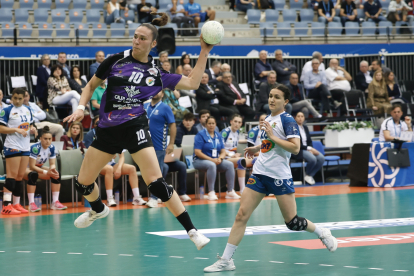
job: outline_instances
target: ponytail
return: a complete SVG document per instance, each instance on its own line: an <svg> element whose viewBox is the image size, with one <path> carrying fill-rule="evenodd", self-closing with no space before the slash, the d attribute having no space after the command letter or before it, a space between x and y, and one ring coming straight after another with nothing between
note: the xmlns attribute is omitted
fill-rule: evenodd
<svg viewBox="0 0 414 276"><path fill-rule="evenodd" d="M168 22L169 19L166 13L160 12L162 13L158 13L152 12L151 15L157 15L161 16L158 18L154 18L151 23L144 23L139 27L145 27L151 30L153 36L152 41L156 40L158 37L158 31L156 27L154 26L158 26L160 27L165 26Z"/></svg>

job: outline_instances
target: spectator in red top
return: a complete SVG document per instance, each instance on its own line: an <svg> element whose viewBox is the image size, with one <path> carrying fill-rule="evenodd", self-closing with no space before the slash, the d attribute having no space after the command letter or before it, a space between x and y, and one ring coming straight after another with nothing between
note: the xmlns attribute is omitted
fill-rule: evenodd
<svg viewBox="0 0 414 276"><path fill-rule="evenodd" d="M83 142L84 133L83 132L83 127L81 123L79 122L73 122L70 127L67 133L67 135L63 135L60 140L60 141L64 141L63 150L67 150L80 149L82 150L86 148Z"/></svg>

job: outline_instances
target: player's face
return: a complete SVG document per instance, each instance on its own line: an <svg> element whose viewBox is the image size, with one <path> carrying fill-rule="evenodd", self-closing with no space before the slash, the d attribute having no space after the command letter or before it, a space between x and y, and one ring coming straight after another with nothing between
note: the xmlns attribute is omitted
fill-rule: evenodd
<svg viewBox="0 0 414 276"><path fill-rule="evenodd" d="M206 124L206 129L210 132L214 132L216 127L216 122L215 120L211 118L211 119L208 120Z"/></svg>
<svg viewBox="0 0 414 276"><path fill-rule="evenodd" d="M28 92L26 92L25 95L23 103L25 105L29 105L30 96ZM1 98L0 100L1 102Z"/></svg>
<svg viewBox="0 0 414 276"><path fill-rule="evenodd" d="M239 130L241 128L242 124L242 118L238 117L236 117L231 121L230 122L231 126L233 130Z"/></svg>
<svg viewBox="0 0 414 276"><path fill-rule="evenodd" d="M302 112L298 112L295 118L295 119L298 125L302 125L305 119L304 114Z"/></svg>
<svg viewBox="0 0 414 276"><path fill-rule="evenodd" d="M399 108L395 108L392 112L391 110L391 114L392 118L396 121L399 121L401 119L402 115L402 110Z"/></svg>
<svg viewBox="0 0 414 276"><path fill-rule="evenodd" d="M269 94L268 105L269 103L269 108L271 112L278 112L284 110L284 107L287 102L285 104L284 93L280 90L276 89L272 89Z"/></svg>
<svg viewBox="0 0 414 276"><path fill-rule="evenodd" d="M71 135L72 133L74 137L75 135L75 137L80 134L80 127L77 125L73 125L71 128Z"/></svg>
<svg viewBox="0 0 414 276"><path fill-rule="evenodd" d="M41 139L40 137L41 144L43 148L48 148L52 143L52 135L49 133L42 135Z"/></svg>
<svg viewBox="0 0 414 276"><path fill-rule="evenodd" d="M133 49L136 53L148 55L152 48L156 46L156 40L152 41L153 37L152 32L149 28L145 27L138 27L135 31L134 37L132 43L133 41Z"/></svg>
<svg viewBox="0 0 414 276"><path fill-rule="evenodd" d="M183 122L184 126L188 129L191 129L194 124L194 120L183 120Z"/></svg>
<svg viewBox="0 0 414 276"><path fill-rule="evenodd" d="M262 124L265 120L267 116L268 115L261 115L259 119L259 123Z"/></svg>
<svg viewBox="0 0 414 276"><path fill-rule="evenodd" d="M24 98L23 95L19 94L14 94L12 97L12 103L15 107L19 107L23 105Z"/></svg>
<svg viewBox="0 0 414 276"><path fill-rule="evenodd" d="M211 116L210 115L209 113L207 113L203 114L200 118L200 123L203 125L205 125L207 118Z"/></svg>

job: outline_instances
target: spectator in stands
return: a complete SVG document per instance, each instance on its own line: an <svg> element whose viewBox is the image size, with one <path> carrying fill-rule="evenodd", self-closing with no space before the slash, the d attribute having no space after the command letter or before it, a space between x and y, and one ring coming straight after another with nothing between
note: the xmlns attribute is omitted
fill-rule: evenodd
<svg viewBox="0 0 414 276"><path fill-rule="evenodd" d="M36 74L37 78L36 93L35 93L37 98L38 98L40 104L45 107L47 106L47 95L48 91L47 82L49 77L51 73L50 64L50 59L49 55L45 54L41 56L41 66L37 68Z"/></svg>
<svg viewBox="0 0 414 276"><path fill-rule="evenodd" d="M141 0L141 3L137 5L138 22L141 23L151 23L153 19L153 15L150 14L153 12L157 12L157 10L151 3L147 3L145 0Z"/></svg>
<svg viewBox="0 0 414 276"><path fill-rule="evenodd" d="M342 103L344 102L344 91L347 92L351 91L350 81L352 81L351 75L343 68L339 66L339 61L336 59L331 59L329 68L325 71L325 75L327 80L327 87L331 94L334 99Z"/></svg>
<svg viewBox="0 0 414 276"><path fill-rule="evenodd" d="M73 122L70 126L67 135L63 135L60 140L64 142L63 149L64 150L82 149L80 150L82 151L86 148L83 142L84 133L82 124L79 122Z"/></svg>
<svg viewBox="0 0 414 276"><path fill-rule="evenodd" d="M369 84L368 88L367 107L373 109L374 115L384 116L385 113L389 113L391 106L386 86L382 71L378 69L374 74L372 82Z"/></svg>
<svg viewBox="0 0 414 276"><path fill-rule="evenodd" d="M218 98L221 105L227 108L232 109L234 113L238 113L244 116L246 121L250 121L254 119L255 113L251 107L246 104L246 96L239 86L237 82L233 82L232 74L229 72L224 72L222 75L223 80L217 84L217 87L220 91Z"/></svg>
<svg viewBox="0 0 414 276"><path fill-rule="evenodd" d="M90 148L89 147L95 139L96 133L96 128L98 125L99 119L99 115L98 115L94 117L93 122L93 128L88 131L84 136L84 138L83 142L86 148Z"/></svg>
<svg viewBox="0 0 414 276"><path fill-rule="evenodd" d="M96 62L90 65L89 72L89 78L92 78L100 65L105 59L105 55L103 51L99 51L95 53Z"/></svg>
<svg viewBox="0 0 414 276"><path fill-rule="evenodd" d="M382 65L380 60L374 60L371 62L371 66L369 68L370 72L371 70L371 75L373 75L376 71L380 70L384 71L382 72L384 73L388 71L391 71L391 69L383 65Z"/></svg>
<svg viewBox="0 0 414 276"><path fill-rule="evenodd" d="M358 22L359 22L357 15L357 9L355 4L353 0L347 0L342 2L340 11L341 21L344 28L347 21ZM340 1L341 0L337 1L340 2Z"/></svg>
<svg viewBox="0 0 414 276"><path fill-rule="evenodd" d="M301 76L300 81L304 82L304 77L305 73L313 70L312 61L314 58L318 59L320 64L319 67L319 71L325 71L325 66L323 62L323 57L321 53L316 51L312 53L312 60L309 61L305 63L304 67L303 67Z"/></svg>
<svg viewBox="0 0 414 276"><path fill-rule="evenodd" d="M399 140L401 136L402 132L408 131L412 131L412 127L411 118L408 116L404 117L404 122L401 118L403 114L401 105L395 103L391 110L391 117L385 119L381 125L379 137L379 142L389 142L395 140Z"/></svg>
<svg viewBox="0 0 414 276"><path fill-rule="evenodd" d="M264 124L263 123L268 115L269 114L261 114L259 118L259 125L256 126L250 129L248 133L247 143L247 147L251 147L261 145L262 143L260 136L261 131L260 128L260 124ZM254 155L256 156L260 155L259 154L259 152Z"/></svg>
<svg viewBox="0 0 414 276"><path fill-rule="evenodd" d="M335 109L339 107L342 104L333 100L330 92L327 87L327 82L326 77L324 71L319 71L319 67L320 65L319 60L315 58L312 60L312 64L313 70L305 73L304 80L304 87L309 90L307 94L309 98L321 100L322 104L322 109L329 112L331 110L330 103L332 103L335 107Z"/></svg>
<svg viewBox="0 0 414 276"><path fill-rule="evenodd" d="M69 85L71 89L76 91L80 94L82 93L83 89L86 85L87 84L86 81L81 78L82 74L78 65L73 65L75 66L72 66L70 74L70 79L68 79Z"/></svg>
<svg viewBox="0 0 414 276"><path fill-rule="evenodd" d="M196 91L192 90L177 90L179 91L181 96L188 96L193 99L195 99L196 96L194 92ZM191 65L189 64L184 64L182 67L182 75L188 77L192 70L193 69Z"/></svg>
<svg viewBox="0 0 414 276"><path fill-rule="evenodd" d="M58 55L58 60L57 64L61 66L63 71L62 73L64 77L70 78L70 75L71 67L66 64L67 60L67 56L66 53L62 52L61 51Z"/></svg>
<svg viewBox="0 0 414 276"><path fill-rule="evenodd" d="M294 72L296 72L296 66L285 60L283 60L283 54L282 50L276 50L275 53L275 58L276 60L272 63L272 67L277 74L277 82L286 85L289 83L290 74Z"/></svg>
<svg viewBox="0 0 414 276"><path fill-rule="evenodd" d="M409 10L407 14L408 22L412 23L414 20L414 15L413 11L414 5L414 0L406 0L407 5L411 8L413 9L411 10Z"/></svg>
<svg viewBox="0 0 414 276"><path fill-rule="evenodd" d="M187 167L186 163L183 162L178 160L175 160L175 161L164 163L163 176L165 180L168 173L168 172L175 173L177 173L177 181L178 187L176 191L179 196L180 200L183 202L187 202L191 201L191 198L186 194L187 188L186 183L187 185Z"/></svg>
<svg viewBox="0 0 414 276"><path fill-rule="evenodd" d="M92 114L95 116L99 115L100 105L102 98L107 86L106 85L106 80L103 80L99 86L95 89L91 98L91 104Z"/></svg>
<svg viewBox="0 0 414 276"><path fill-rule="evenodd" d="M159 54L159 65L160 63L161 67L164 62L169 62L169 60L168 51L161 51Z"/></svg>
<svg viewBox="0 0 414 276"><path fill-rule="evenodd" d="M207 73L209 80L209 84L214 86L214 88L217 84L217 82L222 81L222 78L220 74L222 65L220 61L214 60L216 61L213 61L210 68L206 69L205 68L205 73Z"/></svg>
<svg viewBox="0 0 414 276"><path fill-rule="evenodd" d="M391 104L399 103L402 104L406 104L407 102L402 96L399 86L395 81L395 77L393 72L391 71L387 71L387 72L383 74L387 88L387 90L389 98Z"/></svg>
<svg viewBox="0 0 414 276"><path fill-rule="evenodd" d="M237 82L237 81L236 77L232 74L230 65L226 63L223 63L220 68L221 75L225 72L230 72L232 75L233 81Z"/></svg>
<svg viewBox="0 0 414 276"><path fill-rule="evenodd" d="M363 11L364 7L363 2L367 1L365 0L354 0L354 2L356 6L358 9L362 9Z"/></svg>
<svg viewBox="0 0 414 276"><path fill-rule="evenodd" d="M199 111L199 123L195 126L198 132L202 131L206 126L206 122L207 120L210 116L210 111L205 109ZM218 127L216 125L215 131L219 133L220 132Z"/></svg>
<svg viewBox="0 0 414 276"><path fill-rule="evenodd" d="M264 50L261 50L259 54L259 59L255 65L254 73L256 81L262 82L265 82L267 79L268 74L269 76L270 71L273 71L272 65L267 61L267 58L268 52Z"/></svg>
<svg viewBox="0 0 414 276"><path fill-rule="evenodd" d="M254 9L255 3L255 1L253 0L236 0L236 10L244 12L247 12L247 10L252 9Z"/></svg>
<svg viewBox="0 0 414 276"><path fill-rule="evenodd" d="M367 61L364 60L360 62L360 70L355 77L355 84L357 89L366 92L368 92L368 86L371 82L372 80L373 72L369 71L368 72L369 65Z"/></svg>
<svg viewBox="0 0 414 276"><path fill-rule="evenodd" d="M314 176L323 166L325 159L324 155L323 155L318 151L312 147L312 141L308 127L304 125L305 117L302 112L298 112L295 117L297 123L299 128L300 138L300 152L296 155L291 156L297 160L304 160L307 164L305 170L305 174L304 178L305 182L311 185L315 184Z"/></svg>
<svg viewBox="0 0 414 276"><path fill-rule="evenodd" d="M259 87L259 92L256 101L256 110L261 112L265 112L266 114L270 114L270 108L269 110L268 100L270 91L274 85L279 84L276 82L277 76L276 72L272 70L267 76L267 80L266 82L262 82Z"/></svg>
<svg viewBox="0 0 414 276"><path fill-rule="evenodd" d="M33 118L35 124L38 129L43 129L46 125L49 129L49 132L53 135L55 136L55 141L60 141L60 140L64 133L64 129L62 125L59 124L46 121L46 114L39 106L32 102L30 102L30 95L28 91L26 91L25 94L23 101L23 104L27 106L31 110Z"/></svg>
<svg viewBox="0 0 414 276"><path fill-rule="evenodd" d="M364 11L367 18L368 18L367 21L375 21L373 22L378 23L381 21L386 21L386 19L382 14L382 6L379 0L367 0L364 4Z"/></svg>
<svg viewBox="0 0 414 276"><path fill-rule="evenodd" d="M217 172L225 172L227 183L227 189L226 198L231 199L238 199L241 197L235 193L234 189L235 177L234 166L232 162L225 160L226 153L224 144L220 134L215 131L216 127L216 121L214 117L209 117L206 121L206 129L202 130L195 136L194 147L194 160L193 164L195 169L206 171L206 174L209 191L208 196L208 200L218 200L214 189Z"/></svg>
<svg viewBox="0 0 414 276"><path fill-rule="evenodd" d="M318 20L319 22L328 24L330 22L340 22L340 18L335 16L336 14L335 8L333 3L332 0L322 0L319 5L318 8L318 12L319 18Z"/></svg>
<svg viewBox="0 0 414 276"><path fill-rule="evenodd" d="M165 87L164 92L163 102L168 105L171 109L173 113L174 117L176 121L181 121L186 113L189 113L190 111L182 106L180 106L180 104L178 100L180 97L180 93L177 89L173 91Z"/></svg>
<svg viewBox="0 0 414 276"><path fill-rule="evenodd" d="M407 22L407 17L408 11L412 11L414 9L408 5L405 1L399 0L394 0L396 1L391 1L388 8L388 14L387 19L393 23L400 21Z"/></svg>
<svg viewBox="0 0 414 276"><path fill-rule="evenodd" d="M198 27L199 22L204 22L208 19L209 20L214 20L215 18L216 11L209 8L204 12L202 12L201 7L201 5L197 3L194 3L194 0L189 0L189 3L186 3L184 6L186 13L187 16L194 18L195 26Z"/></svg>
<svg viewBox="0 0 414 276"><path fill-rule="evenodd" d="M121 11L119 10L124 10L126 16L128 13L129 8L125 6L121 6L118 2L118 0L110 0L107 5L106 12L107 10L106 22L104 22L108 25L110 25L112 23L125 23L125 18L124 20L121 16Z"/></svg>
<svg viewBox="0 0 414 276"><path fill-rule="evenodd" d="M298 81L299 81L298 74L293 72L290 76L290 83L286 86L290 89L291 93L291 98L289 101L292 107L291 113L290 114L297 112L302 112L304 114L305 118L309 118L309 113L311 113L314 118L322 118L322 115L318 113L314 107L312 105L310 101L304 99L303 91L303 87L302 86Z"/></svg>
<svg viewBox="0 0 414 276"><path fill-rule="evenodd" d="M181 147L184 134L185 135L195 135L199 132L198 131L194 124L195 124L195 119L194 114L189 112L184 115L182 123L177 127L177 132L175 141L175 145L179 147Z"/></svg>
<svg viewBox="0 0 414 276"><path fill-rule="evenodd" d="M169 61L164 61L162 64L162 69L168 72L172 71L171 70L171 65Z"/></svg>
<svg viewBox="0 0 414 276"><path fill-rule="evenodd" d="M181 2L178 4L178 0L172 0L172 3L167 5L167 10L169 11L169 15L172 23L176 23L179 27L181 26L181 22L186 22L184 21L190 20L192 23L194 20L195 19L185 16L185 9L183 5L183 1L179 1Z"/></svg>
<svg viewBox="0 0 414 276"><path fill-rule="evenodd" d="M4 108L10 106L2 101L2 100L4 96L3 92L0 88L0 111L4 109Z"/></svg>
<svg viewBox="0 0 414 276"><path fill-rule="evenodd" d="M180 61L180 65L176 68L175 73L178 74L183 74L183 67L185 64L189 64L191 67L190 62L190 56L187 54L183 54Z"/></svg>
<svg viewBox="0 0 414 276"><path fill-rule="evenodd" d="M61 65L57 64L51 67L51 74L47 82L48 90L48 105L60 105L70 103L72 107L73 114L77 108L79 103L80 97L79 93L73 90L70 90L68 79L62 75L63 70Z"/></svg>

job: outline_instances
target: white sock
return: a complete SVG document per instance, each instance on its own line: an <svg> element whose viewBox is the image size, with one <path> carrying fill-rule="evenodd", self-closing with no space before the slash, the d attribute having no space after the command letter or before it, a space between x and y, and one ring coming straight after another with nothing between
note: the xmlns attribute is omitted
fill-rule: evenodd
<svg viewBox="0 0 414 276"><path fill-rule="evenodd" d="M237 246L227 243L226 247L223 254L222 258L226 260L230 260L232 257L238 246Z"/></svg>
<svg viewBox="0 0 414 276"><path fill-rule="evenodd" d="M20 202L20 197L13 196L13 205L19 204Z"/></svg>
<svg viewBox="0 0 414 276"><path fill-rule="evenodd" d="M243 191L245 187L245 177L238 177L238 180L240 188L240 192L244 192Z"/></svg>
<svg viewBox="0 0 414 276"><path fill-rule="evenodd" d="M12 196L12 192L4 192L3 197L3 201L11 201Z"/></svg>
<svg viewBox="0 0 414 276"><path fill-rule="evenodd" d="M53 203L54 203L59 200L59 193L61 192L57 191L59 192L52 192Z"/></svg>
<svg viewBox="0 0 414 276"><path fill-rule="evenodd" d="M113 197L113 190L106 190L107 196L107 198Z"/></svg>
<svg viewBox="0 0 414 276"><path fill-rule="evenodd" d="M34 203L34 193L28 193L28 196L29 204L32 203Z"/></svg>
<svg viewBox="0 0 414 276"><path fill-rule="evenodd" d="M320 113L317 117L317 118L321 118L322 116Z"/></svg>
<svg viewBox="0 0 414 276"><path fill-rule="evenodd" d="M135 197L139 197L140 196L139 189L137 188L133 188L132 190L134 197L135 199Z"/></svg>
<svg viewBox="0 0 414 276"><path fill-rule="evenodd" d="M315 233L318 237L319 239L322 235L322 229L317 227L315 224L315 231L312 233Z"/></svg>

